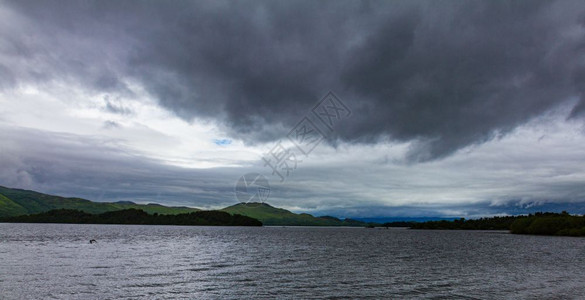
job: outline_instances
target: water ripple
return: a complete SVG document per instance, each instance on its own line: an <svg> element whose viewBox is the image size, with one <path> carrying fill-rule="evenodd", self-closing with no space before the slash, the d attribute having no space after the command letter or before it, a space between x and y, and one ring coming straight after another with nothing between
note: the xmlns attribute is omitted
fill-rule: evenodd
<svg viewBox="0 0 585 300"><path fill-rule="evenodd" d="M410 299L577 298L585 293L585 288L580 279L585 277L585 239L523 236L486 232L388 230L372 230L353 228L271 228L85 225L47 224L0 224L0 293L2 299L101 299L134 298L173 299L179 298L264 299L344 299L393 298ZM87 244L90 238L98 240L98 244Z"/></svg>

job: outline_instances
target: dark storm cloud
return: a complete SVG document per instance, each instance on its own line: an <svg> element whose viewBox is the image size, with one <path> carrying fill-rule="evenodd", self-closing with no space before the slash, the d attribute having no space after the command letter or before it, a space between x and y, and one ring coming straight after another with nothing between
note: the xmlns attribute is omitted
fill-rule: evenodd
<svg viewBox="0 0 585 300"><path fill-rule="evenodd" d="M253 142L279 138L329 90L334 90L354 111L353 117L338 128L339 138L353 142L373 142L386 137L403 141L416 141L409 155L412 160L425 160L446 156L463 147L485 141L502 134L572 97L581 97L570 117L580 117L585 109L583 94L585 30L585 3L576 1L451 1L447 2L415 1L378 2L374 1L262 1L122 2L114 1L80 2L8 2L9 7L25 20L25 25L3 33L3 56L38 61L36 66L13 65L0 68L0 76L7 79L3 85L31 79L49 81L58 78L75 81L97 91L130 93L126 80L138 81L165 107L186 119L197 117L216 120L235 136Z"/></svg>

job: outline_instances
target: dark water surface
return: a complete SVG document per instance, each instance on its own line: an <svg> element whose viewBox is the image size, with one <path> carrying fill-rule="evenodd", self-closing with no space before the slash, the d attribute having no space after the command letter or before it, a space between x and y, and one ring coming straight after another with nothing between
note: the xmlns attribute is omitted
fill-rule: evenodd
<svg viewBox="0 0 585 300"><path fill-rule="evenodd" d="M570 298L581 299L585 297L585 238L518 236L502 232L468 231L420 231L399 229L331 228L295 228L265 227L259 228L37 224L0 224L0 299L118 299L123 298L247 299L361 298L422 299L459 299ZM87 243L92 238L98 240L97 244Z"/></svg>

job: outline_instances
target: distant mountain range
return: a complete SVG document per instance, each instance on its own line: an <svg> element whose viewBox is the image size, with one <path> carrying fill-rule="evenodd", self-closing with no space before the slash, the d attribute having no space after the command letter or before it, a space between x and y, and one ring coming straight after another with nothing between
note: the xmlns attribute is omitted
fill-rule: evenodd
<svg viewBox="0 0 585 300"><path fill-rule="evenodd" d="M43 213L57 209L77 210L92 214L96 214L131 209L138 209L150 214L159 214L174 215L201 211L200 209L188 207L171 207L158 204L137 204L130 201L108 202L96 202L79 198L69 198L45 194L33 191L9 188L0 186L0 218ZM366 222L348 219L342 220L331 216L315 217L309 214L296 214L284 209L274 207L265 203L241 203L219 210L233 214L238 214L260 220L264 225L293 226L367 226Z"/></svg>
<svg viewBox="0 0 585 300"><path fill-rule="evenodd" d="M460 218L451 217L449 218L443 217L372 217L368 218L355 218L355 220L361 221L367 223L377 223L381 224L385 223L402 222L417 222L440 221L442 220L449 221L455 220Z"/></svg>

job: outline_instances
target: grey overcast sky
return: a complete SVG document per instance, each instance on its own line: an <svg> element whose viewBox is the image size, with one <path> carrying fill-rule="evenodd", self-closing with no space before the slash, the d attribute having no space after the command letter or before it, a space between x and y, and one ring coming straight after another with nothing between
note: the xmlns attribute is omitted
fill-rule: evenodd
<svg viewBox="0 0 585 300"><path fill-rule="evenodd" d="M270 204L295 211L346 217L423 216L477 216L519 213L536 210L564 209L585 213L585 1L4 1L0 0L0 185L101 201L129 201L214 208L235 204L234 185L240 176L253 171L265 175L271 183ZM353 113L339 120L310 154L297 156L301 161L283 183L260 158L281 141L295 151L286 134L331 90Z"/></svg>

